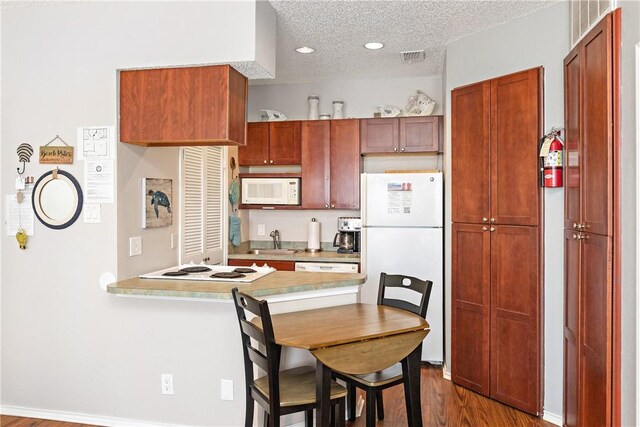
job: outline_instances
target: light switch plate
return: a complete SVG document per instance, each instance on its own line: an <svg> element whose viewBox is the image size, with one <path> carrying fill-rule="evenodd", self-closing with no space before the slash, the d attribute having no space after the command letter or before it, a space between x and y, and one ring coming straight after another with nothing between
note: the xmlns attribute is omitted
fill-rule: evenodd
<svg viewBox="0 0 640 427"><path fill-rule="evenodd" d="M141 255L142 253L142 247L141 236L138 236L134 237L130 237L129 241L130 245L130 256L134 256Z"/></svg>
<svg viewBox="0 0 640 427"><path fill-rule="evenodd" d="M84 223L101 223L101 204L84 204L83 211Z"/></svg>
<svg viewBox="0 0 640 427"><path fill-rule="evenodd" d="M264 236L265 234L265 224L258 224L258 236Z"/></svg>
<svg viewBox="0 0 640 427"><path fill-rule="evenodd" d="M221 379L221 400L233 400L233 380Z"/></svg>

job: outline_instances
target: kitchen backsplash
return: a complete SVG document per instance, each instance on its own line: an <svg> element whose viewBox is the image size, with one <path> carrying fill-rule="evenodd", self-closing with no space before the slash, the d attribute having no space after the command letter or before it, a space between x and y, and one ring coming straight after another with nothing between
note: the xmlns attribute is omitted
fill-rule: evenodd
<svg viewBox="0 0 640 427"><path fill-rule="evenodd" d="M250 210L249 217L249 234L248 239L244 238L243 240L272 240L269 234L272 230L279 229L281 241L307 241L307 226L313 217L320 223L320 242L327 242L332 241L337 231L337 218L345 216L360 216L360 211L346 210ZM265 236L258 236L258 229L260 224L264 224L265 230Z"/></svg>

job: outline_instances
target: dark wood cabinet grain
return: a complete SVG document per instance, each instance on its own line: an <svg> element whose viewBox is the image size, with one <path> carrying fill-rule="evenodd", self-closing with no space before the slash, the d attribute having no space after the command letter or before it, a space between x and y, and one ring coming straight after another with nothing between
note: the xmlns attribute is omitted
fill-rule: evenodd
<svg viewBox="0 0 640 427"><path fill-rule="evenodd" d="M453 223L452 228L452 362L451 372L453 381L458 384L487 396L490 392L490 286L491 275L490 260L490 233L487 226L472 224L463 224Z"/></svg>
<svg viewBox="0 0 640 427"><path fill-rule="evenodd" d="M245 145L246 124L247 79L227 64L214 66L134 70L120 71L120 99L119 103L120 115L120 141L145 146Z"/></svg>
<svg viewBox="0 0 640 427"><path fill-rule="evenodd" d="M355 119L319 121L302 121L302 209L358 209L360 196L359 188L360 172L359 131L359 121Z"/></svg>
<svg viewBox="0 0 640 427"><path fill-rule="evenodd" d="M491 210L490 215L491 221L497 224L526 225L536 226L540 224L541 194L538 177L539 173L538 143L543 133L541 112L542 98L541 86L542 72L541 67L495 79L491 83L491 116L490 161L491 179L490 190Z"/></svg>
<svg viewBox="0 0 640 427"><path fill-rule="evenodd" d="M541 304L542 300L540 246L541 238L538 227L519 226L496 226L490 228L491 242L491 321L490 345L491 363L490 397L533 414L539 412L542 393L542 378L541 373L542 351Z"/></svg>
<svg viewBox="0 0 640 427"><path fill-rule="evenodd" d="M302 122L302 179L301 184L302 208L307 209L324 209L329 208L330 190L330 154L331 128L330 121L311 120Z"/></svg>
<svg viewBox="0 0 640 427"><path fill-rule="evenodd" d="M360 119L361 149L361 154L419 153L439 152L441 147L442 127L443 123L442 116L423 116L418 117Z"/></svg>
<svg viewBox="0 0 640 427"><path fill-rule="evenodd" d="M587 425L610 426L620 424L619 361L619 318L620 303L614 280L616 261L615 247L619 241L619 231L614 233L617 216L614 211L616 197L614 161L619 146L614 133L618 125L616 77L619 71L619 43L614 36L614 29L620 27L620 13L616 11L604 17L580 42L564 60L567 165L565 169L565 270L564 339L564 425L568 427Z"/></svg>
<svg viewBox="0 0 640 427"><path fill-rule="evenodd" d="M488 222L490 211L490 126L490 103L491 83L487 81L453 90L451 95L452 109L452 144L451 148L452 166L452 218L453 222L474 223Z"/></svg>
<svg viewBox="0 0 640 427"><path fill-rule="evenodd" d="M250 267L253 265L262 266L265 264L280 271L295 271L295 262L293 261L269 260L261 259L228 259L228 265L233 266L237 266Z"/></svg>
<svg viewBox="0 0 640 427"><path fill-rule="evenodd" d="M452 90L452 212L453 226L452 257L452 378L454 382L535 415L542 411L542 247L541 238L542 192L539 186L538 142L542 132L542 68L535 68Z"/></svg>
<svg viewBox="0 0 640 427"><path fill-rule="evenodd" d="M301 121L284 121L282 122L256 122L248 123L247 128L247 142L246 146L238 148L238 165L244 166L300 165L301 161Z"/></svg>

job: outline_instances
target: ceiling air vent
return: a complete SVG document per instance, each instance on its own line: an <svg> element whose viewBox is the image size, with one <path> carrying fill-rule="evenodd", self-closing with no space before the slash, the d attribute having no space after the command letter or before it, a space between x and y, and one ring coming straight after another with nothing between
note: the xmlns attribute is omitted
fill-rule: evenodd
<svg viewBox="0 0 640 427"><path fill-rule="evenodd" d="M411 63L420 62L424 61L426 56L425 55L425 51L423 50L415 50L413 51L405 51L401 52L402 58L402 63L411 64Z"/></svg>
<svg viewBox="0 0 640 427"><path fill-rule="evenodd" d="M598 22L602 16L613 9L615 0L591 0L587 1L571 1L571 45L575 46L594 24Z"/></svg>

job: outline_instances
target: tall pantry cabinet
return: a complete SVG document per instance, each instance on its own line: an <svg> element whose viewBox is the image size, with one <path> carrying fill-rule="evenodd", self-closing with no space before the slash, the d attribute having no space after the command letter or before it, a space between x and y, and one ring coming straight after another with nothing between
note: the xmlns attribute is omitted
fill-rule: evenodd
<svg viewBox="0 0 640 427"><path fill-rule="evenodd" d="M542 68L535 68L452 90L452 334L452 380L460 385L533 414L542 412L542 193L539 185L538 144L542 134Z"/></svg>
<svg viewBox="0 0 640 427"><path fill-rule="evenodd" d="M565 296L564 321L564 426L598 425L603 426L618 425L616 394L616 363L614 346L617 340L614 314L618 303L615 292L616 229L617 155L617 101L619 44L620 15L619 10L604 17L578 44L564 60L566 149L567 159L565 170Z"/></svg>

